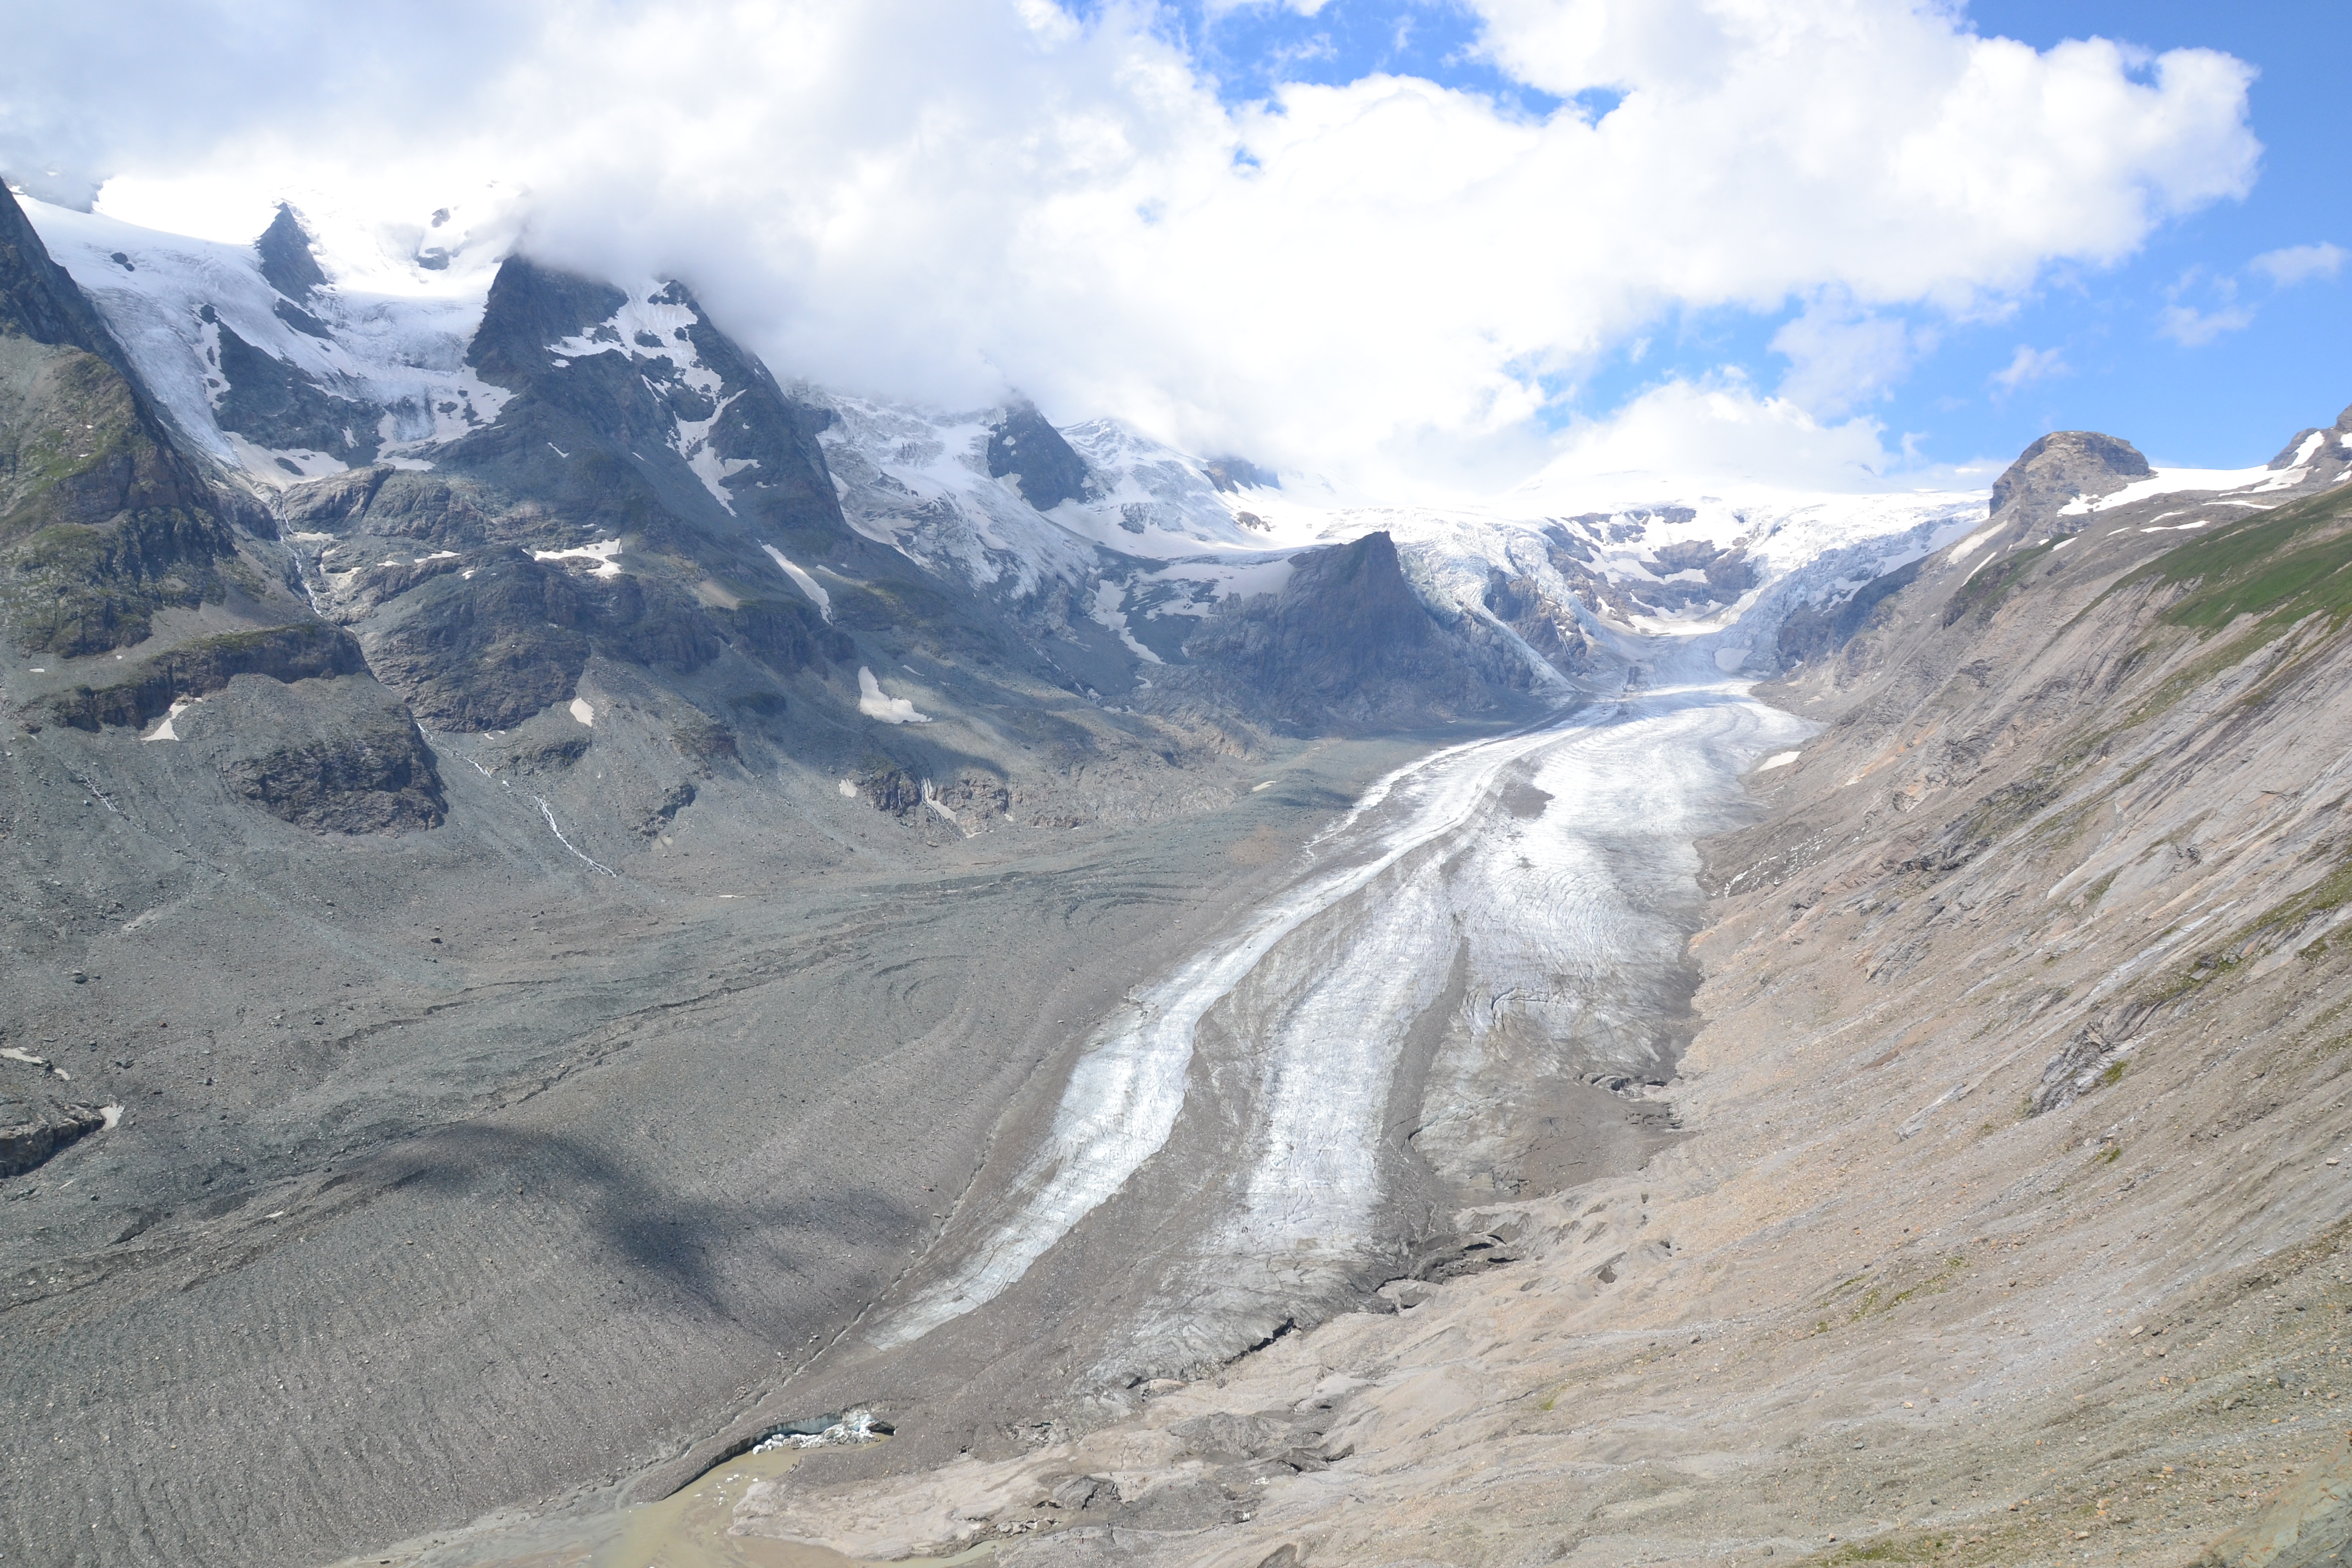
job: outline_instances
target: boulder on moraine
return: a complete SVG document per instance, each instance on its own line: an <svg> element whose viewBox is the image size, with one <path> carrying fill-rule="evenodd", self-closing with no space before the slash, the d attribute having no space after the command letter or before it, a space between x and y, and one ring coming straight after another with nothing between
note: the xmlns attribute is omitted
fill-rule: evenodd
<svg viewBox="0 0 2352 1568"><path fill-rule="evenodd" d="M96 1105L63 1102L49 1096L0 1090L0 1178L14 1176L37 1168L67 1147L107 1125L106 1110Z"/></svg>

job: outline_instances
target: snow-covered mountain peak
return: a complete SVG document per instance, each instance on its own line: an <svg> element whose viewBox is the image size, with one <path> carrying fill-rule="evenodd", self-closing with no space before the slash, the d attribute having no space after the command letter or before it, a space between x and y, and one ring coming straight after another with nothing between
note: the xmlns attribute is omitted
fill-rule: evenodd
<svg viewBox="0 0 2352 1568"><path fill-rule="evenodd" d="M148 388L192 441L217 460L270 484L293 482L373 460L415 465L417 451L495 419L510 393L483 382L465 363L466 350L482 317L490 276L487 269L358 269L322 264L323 283L293 300L268 280L258 247L163 233L96 214L26 201L24 209L52 255L98 306ZM373 287L347 286L354 273Z"/></svg>
<svg viewBox="0 0 2352 1568"><path fill-rule="evenodd" d="M635 360L668 360L684 372L698 373L705 381L697 389L716 393L719 384L718 374L703 365L690 331L703 320L683 286L648 277L636 280L613 314L580 331L544 345L560 367L566 360L614 353Z"/></svg>
<svg viewBox="0 0 2352 1568"><path fill-rule="evenodd" d="M1099 417L1066 427L1062 434L1087 462L1094 479L1083 501L1065 504L1069 524L1119 552L1164 560L1213 550L1256 552L1316 543L1319 530L1276 521L1278 489L1261 483L1236 483L1230 469L1159 442L1115 418ZM1272 479L1253 468L1252 478Z"/></svg>
<svg viewBox="0 0 2352 1568"><path fill-rule="evenodd" d="M1308 475L1275 476L1244 458L1202 458L1108 416L1056 427L1028 402L945 411L799 385L786 391L707 318L686 288L647 277L619 286L492 254L471 237L499 232L495 202L479 216L436 210L415 235L311 225L299 207L280 208L257 245L188 239L68 209L26 204L46 242L105 315L148 386L197 447L260 481L285 486L376 463L402 468L552 462L558 468L514 482L554 483L585 442L632 466L659 461L698 499L760 530L782 497L834 491L849 528L1064 634L1112 638L1137 668L1182 660L1185 644L1221 608L1286 589L1301 554L1388 534L1400 569L1442 621L1485 626L1542 681L1581 658L1591 633L1715 633L1745 622L1763 634L1791 605L1828 601L1960 537L1986 516L1981 493L1808 494L1627 476L1597 481L1548 473L1489 502L1452 505L1368 505ZM467 443L529 405L529 433Z"/></svg>

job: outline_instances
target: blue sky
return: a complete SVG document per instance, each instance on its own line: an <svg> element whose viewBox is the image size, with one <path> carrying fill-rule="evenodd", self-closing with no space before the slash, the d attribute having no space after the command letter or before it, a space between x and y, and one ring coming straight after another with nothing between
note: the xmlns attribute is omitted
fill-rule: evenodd
<svg viewBox="0 0 2352 1568"><path fill-rule="evenodd" d="M2221 49L2257 68L2251 125L2264 146L2258 182L2246 200L2223 200L2158 228L2136 256L2116 268L2053 267L2006 321L1962 326L1919 315L1939 339L1886 398L1858 406L1933 463L2011 454L2050 429L2088 427L2125 436L2161 462L2228 468L2267 460L2295 428L2330 422L2352 399L2352 268L2283 287L2247 268L2253 257L2314 243L2352 247L2352 97L2343 89L2342 47L2352 36L2352 7L2338 0L2270 0L2235 5L2154 0L1981 0L1965 9L1977 32L2047 48L2063 39L2103 36L2155 52L2189 47ZM1281 5L1247 5L1212 16L1195 0L1171 7L1172 28L1233 103L1265 97L1280 80L1343 84L1377 72L1418 76L1546 115L1556 101L1517 84L1477 57L1477 18L1449 0L1331 0L1310 16ZM1767 317L1727 309L1661 321L1638 360L1622 352L1575 391L1574 411L1596 415L1667 375L1696 376L1736 365L1763 390L1779 384L1788 364L1769 344L1797 307ZM2049 374L2006 387L1993 379L2014 364L2021 346L2056 358Z"/></svg>

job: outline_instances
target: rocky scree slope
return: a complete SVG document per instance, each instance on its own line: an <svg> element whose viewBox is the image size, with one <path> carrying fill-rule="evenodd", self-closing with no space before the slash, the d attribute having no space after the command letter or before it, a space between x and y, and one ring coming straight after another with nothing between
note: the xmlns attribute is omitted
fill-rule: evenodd
<svg viewBox="0 0 2352 1568"><path fill-rule="evenodd" d="M163 718L176 700L219 694L244 677L323 677L330 713L289 715L305 736L294 743L257 724L209 748L227 794L289 821L438 822L442 805L431 761L412 722L364 675L359 650L349 636L320 623L278 578L266 542L273 529L260 506L215 486L180 449L108 330L11 202L0 195L0 644L9 651L0 698L23 745L47 726L141 728ZM88 1103L68 1070L41 1057L8 1082L0 1113L0 1175L33 1169L85 1134L113 1125L122 1107ZM30 814L15 792L0 807L0 842L21 851ZM308 767L304 752L333 758L323 771ZM347 724L362 738L346 756Z"/></svg>
<svg viewBox="0 0 2352 1568"><path fill-rule="evenodd" d="M2204 509L2187 543L2162 521L2184 498L2134 502L2111 447L2054 441L2021 458L1995 527L1928 560L1843 646L1777 690L1825 728L1754 773L1760 820L1706 846L1717 919L1694 944L1704 1023L1667 1094L1684 1136L1635 1173L1456 1216L1490 1237L1488 1268L1389 1289L1399 1315L1356 1314L1281 1340L1207 1379L1150 1387L1140 1416L1004 1462L965 1462L913 1480L840 1481L835 1459L751 1489L737 1526L877 1558L993 1541L1008 1564L1636 1563L1746 1561L2294 1564L2328 1561L2347 1534L2346 1401L2352 1396L2352 844L2344 828L2352 731L2352 488L2291 477L2282 503ZM2329 481L2352 459L2351 415L2284 454ZM2052 477L2088 448L2099 468Z"/></svg>

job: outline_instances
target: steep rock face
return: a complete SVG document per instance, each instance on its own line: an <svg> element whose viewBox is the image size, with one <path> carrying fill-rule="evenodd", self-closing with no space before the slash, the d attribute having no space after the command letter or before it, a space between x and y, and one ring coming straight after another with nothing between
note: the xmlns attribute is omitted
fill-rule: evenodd
<svg viewBox="0 0 2352 1568"><path fill-rule="evenodd" d="M217 326L217 368L226 386L213 411L219 427L267 448L291 448L326 455L341 463L373 462L380 448L379 428L385 411L378 405L331 391L298 368L246 342L231 326ZM299 479L305 471L294 460L281 457L272 461L284 474Z"/></svg>
<svg viewBox="0 0 2352 1568"><path fill-rule="evenodd" d="M514 258L501 266L467 360L488 380L519 395L496 420L446 448L436 466L558 507L572 517L614 528L650 525L676 542L678 525L724 531L745 525L796 542L818 536L832 544L847 532L814 436L824 416L792 400L767 372L709 321L689 293L675 283L626 290Z"/></svg>
<svg viewBox="0 0 2352 1568"><path fill-rule="evenodd" d="M1023 401L1013 405L990 433L987 453L988 472L993 477L1012 479L1029 505L1042 512L1066 500L1078 499L1086 493L1089 474L1085 461L1032 404Z"/></svg>
<svg viewBox="0 0 2352 1568"><path fill-rule="evenodd" d="M77 349L100 357L121 372L127 368L120 349L100 317L63 268L54 262L11 193L0 186L0 334L26 337L36 342Z"/></svg>
<svg viewBox="0 0 2352 1568"><path fill-rule="evenodd" d="M1332 724L1412 723L1491 710L1497 698L1464 643L1445 632L1403 578L1393 542L1386 532L1373 532L1353 542L1293 557L1293 574L1283 590L1222 609L1185 643L1185 652L1220 699L1286 727L1314 729Z"/></svg>
<svg viewBox="0 0 2352 1568"><path fill-rule="evenodd" d="M0 190L0 610L15 640L28 649L69 657L111 650L146 639L158 610L194 605L225 594L223 571L236 556L235 533L223 507L177 451L123 370L121 353L69 278L52 263L10 195Z"/></svg>
<svg viewBox="0 0 2352 1568"><path fill-rule="evenodd" d="M1916 562L1875 577L1842 601L1826 606L1804 604L1790 611L1776 635L1776 647L1781 669L1790 671L1842 648L1865 626L1884 619L1886 602L1916 580L1923 563Z"/></svg>
<svg viewBox="0 0 2352 1568"><path fill-rule="evenodd" d="M2147 460L2131 443L2094 431L2055 432L2032 443L1993 485L1990 504L1992 517L2005 521L2011 515L2025 515L2043 523L2076 498L2104 496L2154 472Z"/></svg>
<svg viewBox="0 0 2352 1568"><path fill-rule="evenodd" d="M1592 668L1598 645L1570 603L1564 604L1551 595L1544 583L1529 574L1507 575L1498 569L1491 571L1484 599L1486 608L1520 636L1542 658L1562 674L1580 674Z"/></svg>
<svg viewBox="0 0 2352 1568"><path fill-rule="evenodd" d="M260 262L262 275L280 294L299 305L315 290L325 287L328 281L313 253L312 239L290 205L281 201L269 226L254 244Z"/></svg>

